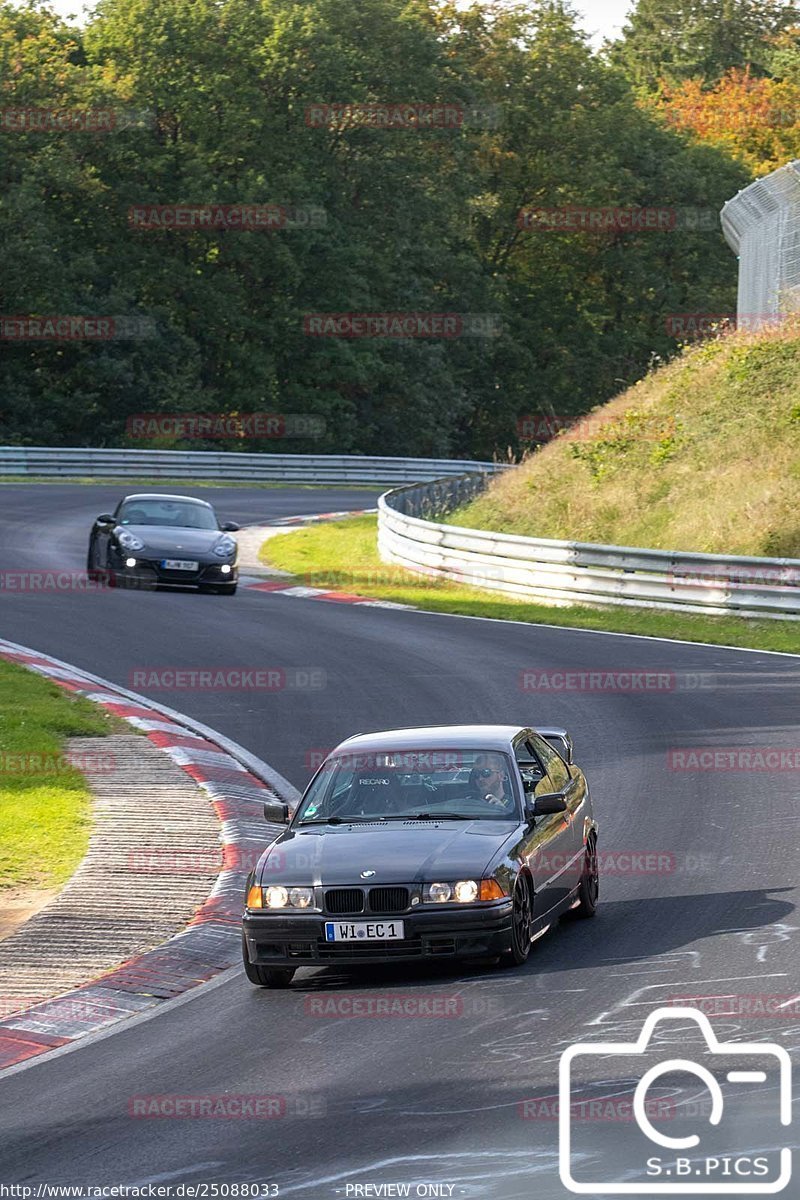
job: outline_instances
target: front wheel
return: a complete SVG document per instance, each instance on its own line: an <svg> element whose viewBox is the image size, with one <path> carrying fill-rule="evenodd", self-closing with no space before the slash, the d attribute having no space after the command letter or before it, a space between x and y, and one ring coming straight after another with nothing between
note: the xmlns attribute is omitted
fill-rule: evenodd
<svg viewBox="0 0 800 1200"><path fill-rule="evenodd" d="M511 949L503 954L500 962L506 966L519 966L525 963L530 953L531 941L532 907L530 886L525 878L520 878L517 882L514 892L512 914Z"/></svg>
<svg viewBox="0 0 800 1200"><path fill-rule="evenodd" d="M295 968L284 968L262 967L252 964L249 959L244 935L242 941L242 951L244 968L246 976L250 982L257 986L267 988L280 989L288 987L292 980L295 973Z"/></svg>
<svg viewBox="0 0 800 1200"><path fill-rule="evenodd" d="M590 836L587 845L582 874L578 891L578 897L579 903L573 911L573 915L578 918L592 918L596 913L599 900L599 875L597 859L597 844L594 836Z"/></svg>

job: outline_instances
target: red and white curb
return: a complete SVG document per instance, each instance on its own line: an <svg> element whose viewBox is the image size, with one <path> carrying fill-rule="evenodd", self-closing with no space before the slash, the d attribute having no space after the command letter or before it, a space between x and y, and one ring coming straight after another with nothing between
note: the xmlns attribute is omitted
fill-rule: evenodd
<svg viewBox="0 0 800 1200"><path fill-rule="evenodd" d="M335 511L325 513L277 518L263 523L268 527L310 524L376 514L378 511L377 507L368 509Z"/></svg>
<svg viewBox="0 0 800 1200"><path fill-rule="evenodd" d="M374 599L359 594L330 589L305 586L288 582L284 579L283 580L252 580L243 584L248 591L272 593L291 597L390 609L412 609L412 606L401 603ZM377 508L359 510L343 511L278 518L256 527L245 527L249 534L261 529L270 534L277 530L340 520L377 513ZM246 575L248 571L264 569L261 563L242 561L241 570Z"/></svg>
<svg viewBox="0 0 800 1200"><path fill-rule="evenodd" d="M173 711L37 651L0 639L0 658L19 664L52 680L55 684L101 705L140 730L186 772L208 796L221 825L221 868L211 893L190 920L188 927L152 950L131 959L92 982L14 1014L0 1022L0 1071L173 998L240 962L240 925L246 878L261 852L282 828L264 823L263 802L277 798L292 804L298 796L295 790L264 764L233 743Z"/></svg>
<svg viewBox="0 0 800 1200"><path fill-rule="evenodd" d="M414 607L402 603L378 600L352 593L341 592L333 590L295 585L287 586L285 582L266 581L247 584L247 589L253 591L267 592L294 597L365 606L394 609L410 609Z"/></svg>

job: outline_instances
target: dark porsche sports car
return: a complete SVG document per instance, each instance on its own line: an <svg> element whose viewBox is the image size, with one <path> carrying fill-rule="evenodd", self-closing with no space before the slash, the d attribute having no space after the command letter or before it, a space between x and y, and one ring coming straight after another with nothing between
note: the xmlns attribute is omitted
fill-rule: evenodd
<svg viewBox="0 0 800 1200"><path fill-rule="evenodd" d="M238 543L230 535L240 527L232 522L220 523L211 505L203 501L183 496L152 494L134 494L122 499L113 514L102 514L96 520L91 532L86 568L91 572L108 572L114 581L123 586L195 586L202 590L235 594L238 577Z"/></svg>
<svg viewBox="0 0 800 1200"><path fill-rule="evenodd" d="M597 832L586 778L572 759L572 742L565 730L476 725L405 729L352 737L337 747L312 779L287 829L266 849L248 880L243 927L243 957L247 979L262 987L287 987L297 967L475 957L519 965L526 961L532 944L562 914L592 917L598 903ZM287 821L287 805L265 804L266 819Z"/></svg>

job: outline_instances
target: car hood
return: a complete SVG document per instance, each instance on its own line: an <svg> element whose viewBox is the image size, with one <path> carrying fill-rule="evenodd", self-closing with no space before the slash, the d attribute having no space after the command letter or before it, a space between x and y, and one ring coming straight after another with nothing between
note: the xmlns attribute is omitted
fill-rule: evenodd
<svg viewBox="0 0 800 1200"><path fill-rule="evenodd" d="M116 526L115 534L127 530L142 541L146 549L155 556L174 557L185 557L211 554L220 537L227 536L218 530L202 530L173 527L142 525Z"/></svg>
<svg viewBox="0 0 800 1200"><path fill-rule="evenodd" d="M431 821L408 823L392 822L387 825L320 826L286 833L267 850L259 861L259 881L265 886L271 882L301 885L384 884L440 881L480 877L495 854L519 830L517 819L506 821L435 822ZM360 876L367 869L376 873L365 881Z"/></svg>

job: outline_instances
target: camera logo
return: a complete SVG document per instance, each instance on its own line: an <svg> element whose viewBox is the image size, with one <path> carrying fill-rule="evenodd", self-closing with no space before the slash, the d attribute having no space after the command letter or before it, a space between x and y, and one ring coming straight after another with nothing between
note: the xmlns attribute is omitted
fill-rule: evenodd
<svg viewBox="0 0 800 1200"><path fill-rule="evenodd" d="M706 1015L696 1008L659 1008L648 1016L636 1042L589 1042L572 1045L562 1054L559 1066L559 1162L561 1183L572 1193L590 1195L658 1194L733 1195L774 1194L783 1190L791 1179L792 1157L789 1147L775 1148L780 1140L774 1126L791 1124L791 1061L785 1048L771 1043L719 1042ZM590 1148L580 1145L580 1123L572 1121L580 1091L600 1079L606 1088L612 1079L622 1087L636 1079L630 1137L622 1130L612 1142L616 1160L607 1171L597 1165L610 1141ZM654 1126L647 1112L648 1090L654 1087L671 1094L677 1119L670 1135ZM764 1152L742 1152L743 1137L761 1137L761 1113L768 1108L772 1124ZM704 1045L694 1044L685 1022L692 1022ZM682 1049L680 1058L672 1055L676 1040ZM702 1138L695 1130L702 1121ZM685 1054L690 1045L695 1059ZM595 1178L583 1178L588 1170Z"/></svg>

